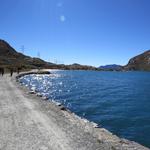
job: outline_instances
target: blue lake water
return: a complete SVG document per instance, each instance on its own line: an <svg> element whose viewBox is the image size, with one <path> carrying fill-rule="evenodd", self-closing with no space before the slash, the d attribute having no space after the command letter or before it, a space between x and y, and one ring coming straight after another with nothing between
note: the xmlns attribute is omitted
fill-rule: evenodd
<svg viewBox="0 0 150 150"><path fill-rule="evenodd" d="M54 100L62 103L72 111L82 117L86 118L99 124L110 131L119 136L125 138L138 142L146 146L150 147L150 72L107 72L85 71L52 71L52 76L44 75L30 75L23 77L20 79L24 84L30 88L35 89L40 92L41 92L51 100Z"/></svg>

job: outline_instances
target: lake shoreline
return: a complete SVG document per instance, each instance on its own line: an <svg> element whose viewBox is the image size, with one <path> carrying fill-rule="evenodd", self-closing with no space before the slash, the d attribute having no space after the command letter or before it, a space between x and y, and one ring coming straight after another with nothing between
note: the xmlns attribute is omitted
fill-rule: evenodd
<svg viewBox="0 0 150 150"><path fill-rule="evenodd" d="M41 95L36 96L36 92L29 91L26 87L20 86L18 83L20 89L24 91L24 93L28 93L27 96L37 100L41 102L40 103L44 102L46 106L47 105L51 105L51 107L55 107L59 112L64 113L65 113L67 117L68 115L70 119L73 120L73 123L77 122L75 123L84 130L82 131L88 130L85 132L96 138L99 143L103 143L103 144L108 146L106 146L107 148L105 149L128 149L136 149L134 148L141 150L141 149L146 150L148 150L148 148L144 147L139 144L135 142L130 141L125 139L122 139L114 135L110 132L107 130L103 128L98 127L96 123L91 122L78 116L70 111L60 104L51 102L50 101L46 101L45 102L46 98L42 98ZM22 73L19 77L22 76L29 74L31 74L31 72L27 72L29 73ZM37 74L36 70L35 72L32 72L32 74ZM17 78L18 80L18 76Z"/></svg>

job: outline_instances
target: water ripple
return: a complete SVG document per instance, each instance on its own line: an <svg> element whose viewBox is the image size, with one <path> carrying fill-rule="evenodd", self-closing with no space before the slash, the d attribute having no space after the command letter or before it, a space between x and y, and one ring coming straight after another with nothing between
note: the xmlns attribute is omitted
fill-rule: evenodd
<svg viewBox="0 0 150 150"><path fill-rule="evenodd" d="M150 147L150 99L150 91L149 93L150 85L150 73L146 72L105 72L83 71L53 71L53 74L49 75L28 75L21 78L20 82L31 90L35 91L49 98L49 100L58 102L63 104L77 114L90 120L102 125L114 133L120 136L128 139L133 140Z"/></svg>

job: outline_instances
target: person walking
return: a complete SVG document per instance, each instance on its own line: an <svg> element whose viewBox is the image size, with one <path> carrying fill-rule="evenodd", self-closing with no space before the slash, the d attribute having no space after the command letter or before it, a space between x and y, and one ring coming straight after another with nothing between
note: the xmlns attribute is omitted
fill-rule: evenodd
<svg viewBox="0 0 150 150"><path fill-rule="evenodd" d="M2 77L4 74L4 68L0 68L0 73Z"/></svg>
<svg viewBox="0 0 150 150"><path fill-rule="evenodd" d="M2 72L1 73L3 77L4 74L4 68L2 68Z"/></svg>
<svg viewBox="0 0 150 150"><path fill-rule="evenodd" d="M2 76L2 68L0 68L0 73Z"/></svg>
<svg viewBox="0 0 150 150"><path fill-rule="evenodd" d="M17 74L19 74L21 69L19 66L17 69Z"/></svg>
<svg viewBox="0 0 150 150"><path fill-rule="evenodd" d="M10 75L12 78L13 74L13 68L11 68L10 71Z"/></svg>

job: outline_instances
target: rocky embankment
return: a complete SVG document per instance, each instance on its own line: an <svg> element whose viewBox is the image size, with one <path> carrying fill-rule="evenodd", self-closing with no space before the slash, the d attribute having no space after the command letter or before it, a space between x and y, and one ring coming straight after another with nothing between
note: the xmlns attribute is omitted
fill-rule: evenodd
<svg viewBox="0 0 150 150"><path fill-rule="evenodd" d="M12 101L15 97L15 103L10 102L10 106L6 109L11 109L11 105L20 105L16 110L16 114L11 115L19 115L20 120L15 121L21 121L23 126L24 130L30 129L31 133L28 135L22 131L18 131L19 135L26 136L26 142L28 146L28 149L31 149L31 144L34 139L28 140L29 137L33 134L39 134L38 136L37 143L34 143L35 145L39 143L41 144L41 146L45 144L44 149L65 150L111 150L147 150L149 149L135 142L120 138L105 129L100 127L96 124L78 116L66 109L61 105L57 105L56 103L43 100L40 95L38 96L27 90L27 88L18 84L14 82L9 82L4 85L3 81L0 80L3 89L0 90L13 89L6 94L11 94L12 97L13 98L5 101ZM32 148L35 149L36 146ZM22 122L26 122L25 124ZM14 132L13 130L10 132ZM16 139L12 139L12 141L14 140ZM14 146L17 147L17 145Z"/></svg>
<svg viewBox="0 0 150 150"><path fill-rule="evenodd" d="M44 75L49 74L51 74L50 71L32 71L28 72L22 73L16 76L16 79L18 79L22 77L22 76L34 74L40 74L38 75L42 74L46 74Z"/></svg>

